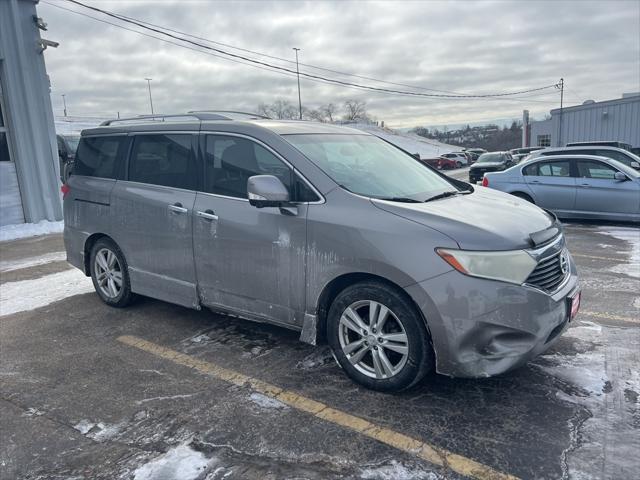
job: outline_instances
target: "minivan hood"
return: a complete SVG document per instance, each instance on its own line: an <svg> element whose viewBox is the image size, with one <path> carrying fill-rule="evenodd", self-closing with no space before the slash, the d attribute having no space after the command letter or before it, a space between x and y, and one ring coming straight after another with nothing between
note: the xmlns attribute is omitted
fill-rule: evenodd
<svg viewBox="0 0 640 480"><path fill-rule="evenodd" d="M473 193L455 196L424 203L400 203L374 199L370 200L376 207L437 230L455 240L462 249L475 250L506 250L532 248L530 234L548 229L554 225L555 220L553 216L531 203L508 194L483 187L477 187Z"/></svg>

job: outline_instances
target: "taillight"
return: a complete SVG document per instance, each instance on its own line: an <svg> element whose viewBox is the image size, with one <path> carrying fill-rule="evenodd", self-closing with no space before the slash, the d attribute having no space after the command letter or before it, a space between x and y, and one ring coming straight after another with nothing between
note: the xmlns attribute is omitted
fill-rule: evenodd
<svg viewBox="0 0 640 480"><path fill-rule="evenodd" d="M69 186L70 185L64 184L61 187L61 191L64 199L70 191L71 190Z"/></svg>
<svg viewBox="0 0 640 480"><path fill-rule="evenodd" d="M483 187L487 187L489 186L489 182L487 177L485 176L484 176L482 181L482 185Z"/></svg>

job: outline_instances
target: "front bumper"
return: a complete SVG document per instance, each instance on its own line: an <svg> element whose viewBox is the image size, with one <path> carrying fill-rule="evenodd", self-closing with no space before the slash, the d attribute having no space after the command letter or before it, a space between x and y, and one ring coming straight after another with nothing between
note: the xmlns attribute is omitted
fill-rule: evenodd
<svg viewBox="0 0 640 480"><path fill-rule="evenodd" d="M430 331L436 358L436 369L439 373L450 376L475 378L497 375L518 367L548 349L569 325L570 306L566 299L578 291L578 278L574 263L571 259L568 278L560 289L551 296L533 287L514 285L502 282L471 277L452 271L406 288L423 313Z"/></svg>

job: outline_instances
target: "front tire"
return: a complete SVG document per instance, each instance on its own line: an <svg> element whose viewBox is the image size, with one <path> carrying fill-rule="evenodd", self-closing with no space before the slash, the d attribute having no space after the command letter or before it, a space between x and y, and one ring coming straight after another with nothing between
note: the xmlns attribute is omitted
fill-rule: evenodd
<svg viewBox="0 0 640 480"><path fill-rule="evenodd" d="M423 320L416 308L404 294L391 286L375 281L367 281L352 285L341 292L333 302L329 311L327 329L328 341L339 364L354 381L370 389L381 391L398 391L410 388L416 384L430 371L434 369L434 357L427 330Z"/></svg>
<svg viewBox="0 0 640 480"><path fill-rule="evenodd" d="M128 306L135 299L135 295L131 291L131 287L126 260L121 251L115 243L109 239L103 238L97 241L92 247L90 257L90 272L94 287L101 300L108 305L113 307L120 308Z"/></svg>

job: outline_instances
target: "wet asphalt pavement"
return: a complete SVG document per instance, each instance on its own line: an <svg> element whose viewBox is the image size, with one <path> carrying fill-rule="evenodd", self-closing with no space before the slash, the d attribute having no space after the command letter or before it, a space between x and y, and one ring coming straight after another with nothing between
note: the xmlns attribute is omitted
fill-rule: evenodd
<svg viewBox="0 0 640 480"><path fill-rule="evenodd" d="M313 347L299 342L294 332L143 298L127 310L112 309L101 303L84 278L55 255L64 249L59 235L4 243L0 247L0 479L275 479L288 478L459 479L471 461L489 468L466 473L472 478L558 479L640 479L640 232L626 226L573 223L566 225L566 236L582 277L583 299L580 316L552 349L520 369L500 377L478 380L460 380L432 375L410 392L394 395L371 392L354 385L336 365L326 347ZM336 409L333 417L317 415L229 377L230 370ZM401 434L458 455L437 466L410 449L392 447ZM384 429L377 440L348 427L350 414ZM147 351L125 342L121 336L146 340Z"/></svg>

